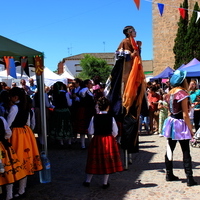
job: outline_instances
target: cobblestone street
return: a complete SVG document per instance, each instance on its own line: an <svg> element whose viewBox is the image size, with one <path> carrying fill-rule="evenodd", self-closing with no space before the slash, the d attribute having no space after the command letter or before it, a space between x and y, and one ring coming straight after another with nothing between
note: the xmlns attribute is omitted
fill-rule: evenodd
<svg viewBox="0 0 200 200"><path fill-rule="evenodd" d="M48 152L51 163L52 177L52 183L42 184L39 181L39 176L37 172L34 176L28 177L27 196L23 200L110 200L114 199L119 200L156 200L160 199L165 200L195 200L199 198L200 194L200 186L187 187L186 182L186 178L183 167L181 150L178 142L174 154L174 174L180 178L180 180L173 182L165 182L165 172L164 157L166 146L166 139L157 135L145 135L140 135L140 149L139 153L133 155L133 164L129 165L129 169L119 173L111 174L109 179L110 187L106 190L101 188L102 182L102 176L94 176L89 188L85 188L82 184L85 178L85 174L84 171L87 154L87 150L81 150L79 144L74 144L71 149L61 149L57 146L49 146L49 150ZM191 147L191 153L193 164L194 179L200 184L200 155L199 157L200 148ZM121 151L122 157L123 159L123 151Z"/></svg>

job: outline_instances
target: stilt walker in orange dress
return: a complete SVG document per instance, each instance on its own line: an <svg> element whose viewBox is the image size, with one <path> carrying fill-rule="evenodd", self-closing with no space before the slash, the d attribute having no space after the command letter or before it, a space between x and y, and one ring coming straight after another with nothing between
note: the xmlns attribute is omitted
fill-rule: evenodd
<svg viewBox="0 0 200 200"><path fill-rule="evenodd" d="M10 139L10 141L19 159L22 164L22 167L27 175L33 175L35 171L38 171L42 169L42 165L37 145L36 140L34 134L29 126L26 125L27 123L29 112L29 107L27 104L27 100L26 95L24 89L16 87L13 87L9 92L9 94L11 102L11 106L8 113L7 120L8 124L12 131L12 136ZM14 195L17 197L25 194L26 183L27 181L27 177L19 181L19 189L18 194Z"/></svg>
<svg viewBox="0 0 200 200"><path fill-rule="evenodd" d="M125 37L120 44L116 52L116 62L109 79L107 82L106 90L108 91L106 96L110 100L111 104L111 112L114 116L118 123L122 129L121 142L121 146L125 153L125 168L128 168L127 164L129 153L129 160L132 161L131 159L132 153L135 153L139 151L138 129L139 121L139 117L143 101L147 106L147 102L144 101L145 85L145 78L142 66L142 63L140 55L141 49L141 42L136 43L134 39L136 36L136 32L133 26L126 26L123 30Z"/></svg>

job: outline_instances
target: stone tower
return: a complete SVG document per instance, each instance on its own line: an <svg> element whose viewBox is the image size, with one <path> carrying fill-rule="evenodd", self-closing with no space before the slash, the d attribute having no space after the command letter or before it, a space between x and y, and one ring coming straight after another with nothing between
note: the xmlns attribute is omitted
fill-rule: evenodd
<svg viewBox="0 0 200 200"><path fill-rule="evenodd" d="M169 66L169 67L174 68L174 64L175 62L173 50L174 44L174 40L176 36L178 26L177 23L179 22L180 16L178 8L180 7L180 5L185 1L183 0L161 0L157 1L153 0L152 2L153 27L153 59L154 75L156 75L163 71L165 68ZM189 17L192 14L196 0L188 0L189 12ZM161 18L158 8L156 1L165 5L164 10L163 16Z"/></svg>

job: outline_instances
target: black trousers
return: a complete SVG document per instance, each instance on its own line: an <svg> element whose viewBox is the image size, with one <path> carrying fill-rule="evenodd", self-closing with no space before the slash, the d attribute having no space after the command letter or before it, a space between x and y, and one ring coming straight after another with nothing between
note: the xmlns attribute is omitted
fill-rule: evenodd
<svg viewBox="0 0 200 200"><path fill-rule="evenodd" d="M190 151L189 141L191 140L179 140L180 145L182 150L183 156L183 164L185 171L186 175L188 176L192 176L192 165ZM173 140L170 138L168 138L168 143L169 147L168 151L165 156L165 163L167 172L172 173L173 166L172 161L173 156L173 152L176 146L177 140Z"/></svg>
<svg viewBox="0 0 200 200"><path fill-rule="evenodd" d="M200 125L200 110L195 110L194 113L194 122L195 130L197 131L199 129Z"/></svg>

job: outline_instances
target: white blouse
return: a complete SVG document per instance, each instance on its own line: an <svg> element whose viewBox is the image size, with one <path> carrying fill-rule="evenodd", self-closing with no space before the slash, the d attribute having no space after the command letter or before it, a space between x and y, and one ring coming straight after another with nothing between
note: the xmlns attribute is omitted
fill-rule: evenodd
<svg viewBox="0 0 200 200"><path fill-rule="evenodd" d="M12 124L18 112L18 106L17 105L13 105L10 109L7 117L7 122L9 127L11 127Z"/></svg>
<svg viewBox="0 0 200 200"><path fill-rule="evenodd" d="M5 133L5 139L9 139L11 137L12 133L11 129L9 127L7 122L4 117L0 116L0 117L2 120L4 125Z"/></svg>
<svg viewBox="0 0 200 200"><path fill-rule="evenodd" d="M118 134L118 127L114 118L113 116L112 119L112 134L115 138ZM90 122L88 130L88 134L90 135L94 134L94 125L93 121L94 117L93 116ZM108 114L107 113L106 111L100 111L99 115L100 114L106 114L104 113Z"/></svg>

